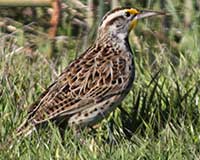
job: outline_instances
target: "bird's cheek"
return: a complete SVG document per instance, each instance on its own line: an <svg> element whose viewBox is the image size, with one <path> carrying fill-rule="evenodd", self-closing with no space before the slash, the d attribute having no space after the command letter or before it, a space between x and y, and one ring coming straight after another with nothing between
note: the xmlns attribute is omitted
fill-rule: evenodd
<svg viewBox="0 0 200 160"><path fill-rule="evenodd" d="M131 30L136 27L137 23L137 21L135 20L133 20L130 25L130 30Z"/></svg>

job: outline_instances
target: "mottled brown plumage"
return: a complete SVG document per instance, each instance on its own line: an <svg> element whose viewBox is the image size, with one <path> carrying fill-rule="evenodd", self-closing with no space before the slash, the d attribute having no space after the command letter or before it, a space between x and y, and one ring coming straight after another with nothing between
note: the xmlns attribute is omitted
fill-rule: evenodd
<svg viewBox="0 0 200 160"><path fill-rule="evenodd" d="M28 134L37 126L48 120L56 120L60 118L66 119L68 123L68 126L72 126L81 128L93 125L106 116L123 100L131 88L134 77L134 65L133 58L129 44L128 37L130 30L134 27L139 16L141 15L139 10L130 8L118 8L106 14L99 27L97 38L93 45L86 50L79 58L72 62L48 88L30 108L28 113L28 117L24 122L17 130L17 135ZM158 12L151 11L152 15L149 16L158 14Z"/></svg>

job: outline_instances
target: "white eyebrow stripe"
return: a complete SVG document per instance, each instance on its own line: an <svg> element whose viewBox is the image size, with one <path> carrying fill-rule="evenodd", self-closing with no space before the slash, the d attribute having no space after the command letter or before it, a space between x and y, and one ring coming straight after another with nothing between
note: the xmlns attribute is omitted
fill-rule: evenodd
<svg viewBox="0 0 200 160"><path fill-rule="evenodd" d="M113 19L120 16L124 15L125 11L124 13L124 10L121 10L117 11L113 13L112 13L106 17L106 19L102 22L101 27L105 27L106 24Z"/></svg>

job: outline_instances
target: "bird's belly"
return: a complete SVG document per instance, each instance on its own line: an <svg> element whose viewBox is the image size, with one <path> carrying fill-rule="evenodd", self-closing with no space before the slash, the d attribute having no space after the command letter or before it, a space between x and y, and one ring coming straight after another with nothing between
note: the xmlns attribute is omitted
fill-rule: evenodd
<svg viewBox="0 0 200 160"><path fill-rule="evenodd" d="M83 111L76 114L71 117L70 118L68 122L68 123L70 127L75 126L79 126L77 127L83 128L88 126L92 126L99 122L108 116L111 112L115 110L118 104L124 99L128 92L129 89L130 91L130 86L126 86L128 87L125 93L123 94L118 95L114 96L109 99L108 99L89 108L84 110Z"/></svg>
<svg viewBox="0 0 200 160"><path fill-rule="evenodd" d="M74 115L70 118L68 122L69 126L77 126L81 128L83 128L87 126L92 126L99 122L100 121L108 116L109 114L110 113L115 110L116 106L116 102L122 101L120 100L119 100L121 96L116 96L109 99L97 104L92 107L85 110Z"/></svg>
<svg viewBox="0 0 200 160"><path fill-rule="evenodd" d="M108 116L110 112L114 111L117 106L126 96L130 90L131 89L134 78L134 66L132 66L131 70L129 70L129 74L128 72L129 77L122 88L123 88L120 92L120 89L117 94L107 99L95 104L92 106L86 109L71 116L68 122L69 126L78 126L81 128L83 128L87 126L92 126L103 119ZM133 65L133 63L131 64Z"/></svg>

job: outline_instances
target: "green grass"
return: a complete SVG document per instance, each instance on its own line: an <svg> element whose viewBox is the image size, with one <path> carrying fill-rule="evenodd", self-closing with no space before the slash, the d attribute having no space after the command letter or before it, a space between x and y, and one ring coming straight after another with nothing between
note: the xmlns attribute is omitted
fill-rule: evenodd
<svg viewBox="0 0 200 160"><path fill-rule="evenodd" d="M154 18L150 20L141 22L135 31L136 41L132 33L130 37L132 49L134 52L136 71L136 76L132 90L116 111L111 114L108 118L100 123L98 128L94 130L84 129L78 139L68 127L65 133L65 138L62 142L58 129L54 124L50 124L46 127L38 130L38 133L34 133L30 136L19 140L13 139L13 145L11 149L6 148L0 151L0 159L103 159L162 159L160 160L169 159L200 159L200 72L200 24L198 20L200 16L198 11L192 13L192 24L188 27L184 27L183 22L183 13L175 10L182 5L177 6L168 0L168 9L172 14L171 27L165 36L170 42L174 42L177 31L181 32L181 41L176 43L176 47L160 40L155 36L144 34L144 30L155 31L161 31L162 25L158 19ZM0 33L0 40L0 142L1 146L7 143L7 139L20 124L26 116L27 107L36 100L39 95L76 56L79 40L71 35L65 40L57 40L55 53L57 53L53 59L48 59L46 54L49 49L49 40L39 35L35 36L19 29L16 33L10 34ZM33 43L34 48L32 51L28 50Z"/></svg>

